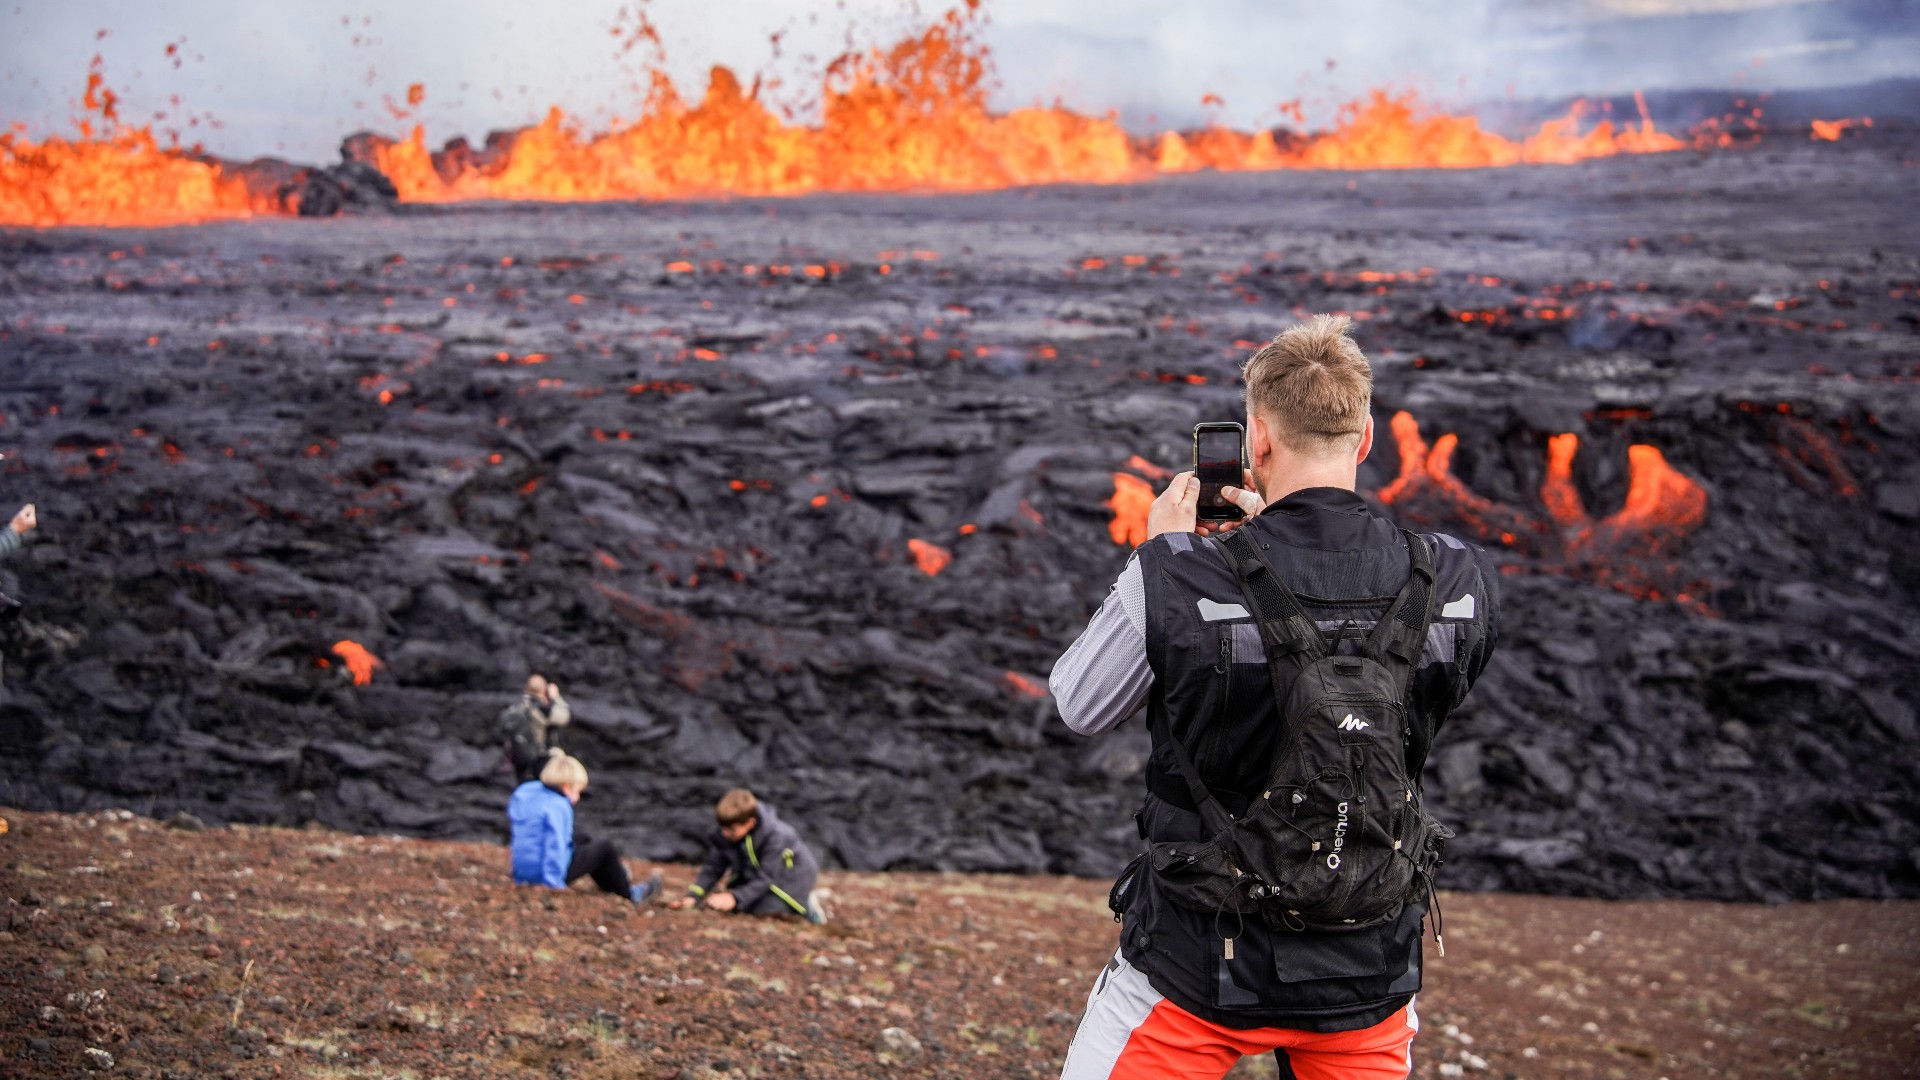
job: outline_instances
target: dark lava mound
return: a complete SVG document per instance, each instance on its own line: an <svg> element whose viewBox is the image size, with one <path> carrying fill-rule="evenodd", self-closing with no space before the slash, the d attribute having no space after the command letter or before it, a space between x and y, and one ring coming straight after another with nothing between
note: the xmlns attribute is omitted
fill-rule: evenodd
<svg viewBox="0 0 1920 1080"><path fill-rule="evenodd" d="M1917 727L1920 305L1911 136L1879 128L1861 140L1479 172L1201 176L1140 187L1042 189L963 197L455 209L388 218L234 223L180 231L0 233L0 447L8 497L39 502L44 528L0 580L27 608L2 630L0 801L457 837L498 836L505 790L491 719L529 669L558 679L580 718L564 740L595 770L585 819L647 858L688 858L719 790L748 780L843 866L1108 873L1130 852L1145 737L1137 727L1088 743L1065 731L1043 693L1046 673L1123 563L1106 503L1157 468L1181 464L1191 423L1237 414L1236 361L1290 318L1349 310L1377 367L1381 444L1361 483L1405 520L1492 544L1507 569L1507 641L1480 690L1444 734L1426 783L1459 834L1444 877L1455 888L1734 898L1920 895ZM359 642L385 663L363 687L346 679L334 643Z"/></svg>

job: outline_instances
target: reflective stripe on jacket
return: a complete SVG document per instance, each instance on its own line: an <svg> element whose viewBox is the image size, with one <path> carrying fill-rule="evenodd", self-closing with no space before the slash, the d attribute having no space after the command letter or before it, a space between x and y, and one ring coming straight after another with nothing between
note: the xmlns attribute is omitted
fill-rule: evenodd
<svg viewBox="0 0 1920 1080"><path fill-rule="evenodd" d="M771 893L796 915L806 915L807 903L818 877L818 861L791 826L782 821L769 805L763 802L759 804L755 829L738 843L728 841L717 828L709 837L708 854L691 892L702 897L728 876L727 890L735 897L738 910L747 910Z"/></svg>

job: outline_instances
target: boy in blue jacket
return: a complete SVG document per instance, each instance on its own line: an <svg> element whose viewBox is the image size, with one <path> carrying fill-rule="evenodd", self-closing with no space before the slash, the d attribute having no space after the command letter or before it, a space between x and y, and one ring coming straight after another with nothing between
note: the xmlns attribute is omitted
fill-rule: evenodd
<svg viewBox="0 0 1920 1080"><path fill-rule="evenodd" d="M698 903L709 909L723 912L804 917L817 924L827 921L822 900L826 890L815 890L819 868L814 856L792 828L778 818L772 808L744 789L733 789L724 795L716 807L717 830L710 836L707 858L688 894L668 905L678 909ZM726 878L726 891L714 891Z"/></svg>
<svg viewBox="0 0 1920 1080"><path fill-rule="evenodd" d="M574 831L574 806L589 783L586 769L578 760L562 753L550 757L537 779L522 783L513 793L507 811L511 828L511 859L513 882L562 889L581 876L590 875L601 891L629 898L635 904L645 903L660 891L662 877L656 872L650 881L634 886L617 848L608 840L592 841Z"/></svg>

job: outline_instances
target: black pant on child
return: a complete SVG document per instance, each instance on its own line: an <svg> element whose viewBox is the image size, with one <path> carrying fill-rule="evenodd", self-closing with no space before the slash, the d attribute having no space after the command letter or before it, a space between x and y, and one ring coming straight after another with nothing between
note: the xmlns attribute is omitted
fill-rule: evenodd
<svg viewBox="0 0 1920 1080"><path fill-rule="evenodd" d="M631 878L616 846L609 840L592 840L577 831L574 837L574 853L566 874L569 883L584 875L590 875L600 890L626 898L631 894Z"/></svg>

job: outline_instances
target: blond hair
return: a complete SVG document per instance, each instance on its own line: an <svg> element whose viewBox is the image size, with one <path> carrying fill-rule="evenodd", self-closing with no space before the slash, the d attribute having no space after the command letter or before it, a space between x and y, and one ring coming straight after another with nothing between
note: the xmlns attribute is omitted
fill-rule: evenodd
<svg viewBox="0 0 1920 1080"><path fill-rule="evenodd" d="M1346 315L1317 314L1306 322L1282 331L1243 364L1247 408L1274 427L1277 439L1294 452L1319 457L1357 448L1369 415L1372 381L1370 363L1349 335L1352 320Z"/></svg>
<svg viewBox="0 0 1920 1080"><path fill-rule="evenodd" d="M583 764L577 759L563 753L557 753L550 757L541 772L539 778L542 784L557 790L570 787L583 792L588 785L588 773Z"/></svg>
<svg viewBox="0 0 1920 1080"><path fill-rule="evenodd" d="M725 793L716 805L716 818L719 824L724 827L737 825L757 816L758 802L751 792L745 789L732 789Z"/></svg>

